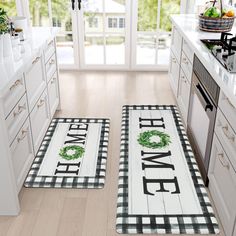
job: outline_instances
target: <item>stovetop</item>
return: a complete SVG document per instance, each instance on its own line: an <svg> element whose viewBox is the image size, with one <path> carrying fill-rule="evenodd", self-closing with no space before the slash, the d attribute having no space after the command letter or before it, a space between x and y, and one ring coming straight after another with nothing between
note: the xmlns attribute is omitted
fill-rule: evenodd
<svg viewBox="0 0 236 236"><path fill-rule="evenodd" d="M220 39L203 39L201 40L204 44L211 52L214 56L223 66L228 72L232 73L236 73L236 37L229 33L222 33Z"/></svg>

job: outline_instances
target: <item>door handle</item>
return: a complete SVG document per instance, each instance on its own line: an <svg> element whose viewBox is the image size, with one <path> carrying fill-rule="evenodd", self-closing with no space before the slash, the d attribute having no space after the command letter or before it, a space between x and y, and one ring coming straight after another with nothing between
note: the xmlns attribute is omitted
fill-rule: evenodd
<svg viewBox="0 0 236 236"><path fill-rule="evenodd" d="M71 0L72 8L73 11L75 8L75 0Z"/></svg>
<svg viewBox="0 0 236 236"><path fill-rule="evenodd" d="M199 84L195 86L197 87L197 88L205 101L206 105L205 106L205 110L206 112L209 108L212 112L213 110L213 105L212 105L207 97L207 96L201 86Z"/></svg>
<svg viewBox="0 0 236 236"><path fill-rule="evenodd" d="M78 8L80 11L81 7L81 0L78 0Z"/></svg>

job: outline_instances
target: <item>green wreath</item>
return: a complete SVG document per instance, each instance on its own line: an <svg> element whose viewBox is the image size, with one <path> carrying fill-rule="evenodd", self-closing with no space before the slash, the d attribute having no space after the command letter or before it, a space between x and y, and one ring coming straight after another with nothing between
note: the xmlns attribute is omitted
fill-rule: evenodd
<svg viewBox="0 0 236 236"><path fill-rule="evenodd" d="M141 146L153 149L162 148L166 147L171 143L169 135L163 132L156 130L150 130L139 134L139 136L137 140L138 142ZM161 139L160 140L159 142L152 142L151 139L153 136L157 136Z"/></svg>
<svg viewBox="0 0 236 236"><path fill-rule="evenodd" d="M71 146L67 146L61 149L60 150L59 154L63 159L70 160L74 160L80 158L81 158L85 151L83 147L73 145ZM73 154L69 154L68 151L74 151L74 153Z"/></svg>

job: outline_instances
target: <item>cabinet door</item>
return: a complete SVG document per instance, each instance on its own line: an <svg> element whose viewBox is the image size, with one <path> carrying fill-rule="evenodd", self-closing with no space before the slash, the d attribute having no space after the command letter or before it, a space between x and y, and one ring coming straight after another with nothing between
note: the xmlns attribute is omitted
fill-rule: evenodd
<svg viewBox="0 0 236 236"><path fill-rule="evenodd" d="M33 160L34 156L33 152L32 139L29 120L28 118L20 130L18 134L13 142L10 147L12 155L12 160L15 177L17 185L18 192L19 192L23 184L25 178L28 172Z"/></svg>
<svg viewBox="0 0 236 236"><path fill-rule="evenodd" d="M180 63L181 54L182 46L182 39L181 35L178 31L176 27L177 26L173 26L172 32L172 36L171 49L175 55L178 62Z"/></svg>
<svg viewBox="0 0 236 236"><path fill-rule="evenodd" d="M32 62L30 67L26 73L25 74L25 78L27 94L28 100L29 110L30 112L33 108L35 104L44 90L46 86L46 80L44 70L44 66L41 54L35 57L35 58Z"/></svg>
<svg viewBox="0 0 236 236"><path fill-rule="evenodd" d="M170 62L169 73L170 84L174 93L175 97L177 97L178 86L179 80L179 74L180 66L174 54L171 52L170 58Z"/></svg>
<svg viewBox="0 0 236 236"><path fill-rule="evenodd" d="M181 70L179 82L178 91L177 101L183 118L185 123L186 124L187 124L188 106L189 106L190 88L191 87L189 82L182 70Z"/></svg>
<svg viewBox="0 0 236 236"><path fill-rule="evenodd" d="M58 82L57 73L55 73L50 81L49 80L48 86L48 90L49 104L51 117L53 117L57 108L59 104L59 92L58 88L59 90Z"/></svg>
<svg viewBox="0 0 236 236"><path fill-rule="evenodd" d="M32 128L33 144L35 153L37 153L39 147L50 122L50 115L48 101L48 96L46 92L44 92L41 96L39 100L37 102L33 110L30 115L31 126Z"/></svg>
<svg viewBox="0 0 236 236"><path fill-rule="evenodd" d="M232 235L234 224L236 212L236 205L235 201L236 193L236 175L235 171L232 166L218 139L215 134L214 137L211 154L209 170L208 177L209 175L209 189L220 217L223 227L225 231L226 235Z"/></svg>

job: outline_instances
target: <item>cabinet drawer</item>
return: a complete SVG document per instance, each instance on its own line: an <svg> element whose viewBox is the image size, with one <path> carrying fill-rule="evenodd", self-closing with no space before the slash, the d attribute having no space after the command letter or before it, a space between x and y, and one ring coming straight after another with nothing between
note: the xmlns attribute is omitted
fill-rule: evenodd
<svg viewBox="0 0 236 236"><path fill-rule="evenodd" d="M24 82L23 75L22 76L11 84L7 93L6 94L3 99L3 105L5 118L7 117L13 108L23 95L25 92L25 86Z"/></svg>
<svg viewBox="0 0 236 236"><path fill-rule="evenodd" d="M171 51L170 61L169 74L170 84L171 86L175 96L177 97L178 88L179 76L180 65L179 65L177 60L174 54Z"/></svg>
<svg viewBox="0 0 236 236"><path fill-rule="evenodd" d="M55 73L50 81L49 80L48 87L48 94L49 100L50 114L52 118L53 116L54 115L59 103L59 99L58 82L57 73Z"/></svg>
<svg viewBox="0 0 236 236"><path fill-rule="evenodd" d="M45 63L47 63L50 58L55 52L55 44L54 39L53 39L49 41L45 49L44 48L44 53Z"/></svg>
<svg viewBox="0 0 236 236"><path fill-rule="evenodd" d="M221 90L219 98L219 107L227 119L234 130L236 133L236 118L235 120L236 114L236 107L234 107L234 106L223 92Z"/></svg>
<svg viewBox="0 0 236 236"><path fill-rule="evenodd" d="M50 122L50 117L48 101L48 97L46 92L44 92L39 99L36 104L30 115L31 127L32 131L33 143L35 153L37 153L37 151L39 147Z"/></svg>
<svg viewBox="0 0 236 236"><path fill-rule="evenodd" d="M183 50L186 56L189 60L192 65L193 63L194 53L191 49L187 42L183 39Z"/></svg>
<svg viewBox="0 0 236 236"><path fill-rule="evenodd" d="M31 165L34 158L31 133L29 119L27 119L23 126L20 130L12 144L10 148L11 150L13 167L17 185L18 191L19 192L23 184L25 178Z"/></svg>
<svg viewBox="0 0 236 236"><path fill-rule="evenodd" d="M236 135L234 131L227 120L224 116L222 112L218 109L216 120L215 129L215 131L219 139L223 146L226 153L230 160L230 161L236 171Z"/></svg>
<svg viewBox="0 0 236 236"><path fill-rule="evenodd" d="M175 55L178 62L180 63L181 54L182 46L182 39L181 35L178 31L176 27L177 26L173 26L172 32L172 36L171 49Z"/></svg>
<svg viewBox="0 0 236 236"><path fill-rule="evenodd" d="M7 118L6 121L9 137L9 141L11 144L13 140L17 134L28 116L28 111L26 95L25 94L14 108Z"/></svg>
<svg viewBox="0 0 236 236"><path fill-rule="evenodd" d="M53 75L56 71L56 56L54 53L53 55L49 60L46 65L46 67L47 81L49 81L52 77Z"/></svg>
<svg viewBox="0 0 236 236"><path fill-rule="evenodd" d="M182 50L181 61L181 67L183 70L186 76L187 80L191 83L192 71L192 65L190 61L183 51Z"/></svg>
<svg viewBox="0 0 236 236"><path fill-rule="evenodd" d="M44 90L46 86L46 81L44 73L44 67L41 55L38 55L32 62L32 64L30 68L25 74L25 78L27 94L29 109L30 112Z"/></svg>
<svg viewBox="0 0 236 236"><path fill-rule="evenodd" d="M226 235L232 235L232 234L236 212L235 202L236 192L236 174L231 164L218 139L215 134L214 137L211 154L209 170L208 177L209 175L209 189L220 217L223 226L225 231Z"/></svg>
<svg viewBox="0 0 236 236"><path fill-rule="evenodd" d="M190 88L190 84L185 75L183 71L184 70L181 70L179 82L178 91L178 95L177 100L182 116L184 120L185 124L187 124L188 106L189 106Z"/></svg>

